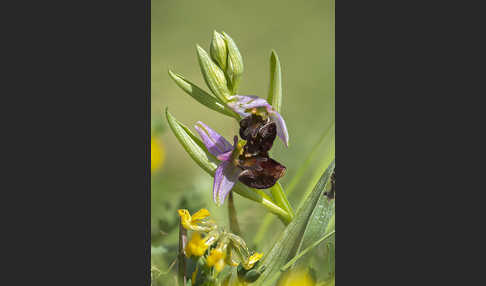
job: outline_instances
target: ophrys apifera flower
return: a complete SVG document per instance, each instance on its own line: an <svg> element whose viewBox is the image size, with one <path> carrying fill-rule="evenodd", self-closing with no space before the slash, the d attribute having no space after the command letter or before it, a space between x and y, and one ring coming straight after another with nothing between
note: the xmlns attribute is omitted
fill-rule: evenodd
<svg viewBox="0 0 486 286"><path fill-rule="evenodd" d="M253 114L256 114L265 118L269 118L273 122L275 122L277 129L277 133L278 137L282 140L284 144L288 147L289 141L289 137L287 129L286 124L282 116L264 99L256 96L250 95L236 95L231 97L227 105L237 113L244 118L245 118Z"/></svg>
<svg viewBox="0 0 486 286"><path fill-rule="evenodd" d="M285 174L286 168L282 165L268 156L268 152L272 145L276 135L276 124L272 122L252 129L251 134L243 137L249 141L238 141L238 137L234 135L234 144L232 145L222 136L203 123L199 121L195 127L208 151L221 161L216 170L214 175L213 192L213 200L219 205L223 204L227 196L237 181L238 180L246 185L254 188L263 189L271 187ZM246 129L241 132L241 134L246 134Z"/></svg>

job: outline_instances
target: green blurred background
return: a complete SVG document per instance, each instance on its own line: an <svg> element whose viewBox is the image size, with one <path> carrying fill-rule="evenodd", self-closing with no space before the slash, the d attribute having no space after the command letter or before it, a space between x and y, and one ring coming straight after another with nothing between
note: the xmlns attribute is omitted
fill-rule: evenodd
<svg viewBox="0 0 486 286"><path fill-rule="evenodd" d="M168 127L163 110L167 107L176 118L194 131L193 126L196 121L201 120L229 139L237 134L238 126L234 120L202 106L177 87L167 74L169 68L183 76L205 90L209 91L201 75L196 55L195 45L199 44L208 52L213 30L224 31L234 39L243 57L245 68L238 94L251 94L266 98L269 85L269 66L270 50L275 49L282 64L283 96L282 114L286 121L290 136L290 147L286 148L277 139L272 150L273 157L287 167L287 174L280 181L285 187L323 133L330 127L334 117L333 88L333 2L329 0L286 1L248 1L212 0L201 1L167 0L152 0L151 16L152 20L151 40L152 58L152 137L158 140L164 153L161 167L152 172L152 262L160 271L159 279L162 286L164 280L173 282L171 273L164 273L176 257L178 208L188 208L191 213L202 207L209 208L213 218L223 225L228 225L226 204L219 208L212 202L212 178L195 164L180 145ZM235 194L235 202L243 235L250 245L254 234L267 210ZM312 163L317 166L318 162L327 158L333 146L333 137L326 137ZM308 172L290 198L291 203L295 208L304 190L310 182L312 172ZM262 252L273 241L269 238L256 247ZM277 231L283 227L277 220L273 227Z"/></svg>

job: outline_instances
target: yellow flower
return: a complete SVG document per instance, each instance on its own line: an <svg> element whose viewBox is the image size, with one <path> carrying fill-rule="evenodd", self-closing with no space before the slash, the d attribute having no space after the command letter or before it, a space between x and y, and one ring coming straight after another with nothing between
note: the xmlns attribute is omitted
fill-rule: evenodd
<svg viewBox="0 0 486 286"><path fill-rule="evenodd" d="M164 147L163 146L161 140L156 138L152 138L151 141L151 172L154 172L158 170L162 165L164 161L165 157Z"/></svg>
<svg viewBox="0 0 486 286"><path fill-rule="evenodd" d="M178 212L181 219L181 223L184 228L190 230L198 231L207 230L206 228L203 228L197 225L199 223L204 219L210 215L209 211L206 209L202 209L198 211L191 216L188 210L184 209L179 209Z"/></svg>
<svg viewBox="0 0 486 286"><path fill-rule="evenodd" d="M291 271L284 274L280 280L277 285L280 286L314 286L317 284L316 283L307 270L297 269Z"/></svg>
<svg viewBox="0 0 486 286"><path fill-rule="evenodd" d="M198 232L194 232L190 240L187 244L185 248L185 252L187 257L191 257L192 255L197 256L202 256L209 246L207 243L206 239L202 238L201 234Z"/></svg>
<svg viewBox="0 0 486 286"><path fill-rule="evenodd" d="M263 253L260 253L256 252L248 258L248 259L244 264L243 262L243 267L247 270L251 269L254 265L257 262L263 257Z"/></svg>
<svg viewBox="0 0 486 286"><path fill-rule="evenodd" d="M221 250L216 248L217 249L212 249L209 256L208 256L206 261L208 266L210 267L214 266L214 269L218 272L220 272L224 267L224 262L226 254L226 253Z"/></svg>

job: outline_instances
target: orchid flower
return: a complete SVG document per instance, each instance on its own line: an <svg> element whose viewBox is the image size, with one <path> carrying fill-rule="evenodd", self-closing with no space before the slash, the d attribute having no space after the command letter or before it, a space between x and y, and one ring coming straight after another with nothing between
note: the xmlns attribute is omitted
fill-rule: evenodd
<svg viewBox="0 0 486 286"><path fill-rule="evenodd" d="M198 120L195 127L208 151L217 158L221 162L216 169L214 177L213 190L213 200L219 205L223 204L227 196L238 179L243 170L235 165L233 162L233 153L238 143L238 137L234 136L234 144L233 146L222 136Z"/></svg>
<svg viewBox="0 0 486 286"><path fill-rule="evenodd" d="M277 129L277 135L288 148L289 141L289 137L286 125L284 120L282 116L264 99L251 95L236 95L231 97L229 102L227 104L229 107L241 116L244 117L251 115L251 110L255 108L257 109L260 108L264 110L272 121L276 123Z"/></svg>

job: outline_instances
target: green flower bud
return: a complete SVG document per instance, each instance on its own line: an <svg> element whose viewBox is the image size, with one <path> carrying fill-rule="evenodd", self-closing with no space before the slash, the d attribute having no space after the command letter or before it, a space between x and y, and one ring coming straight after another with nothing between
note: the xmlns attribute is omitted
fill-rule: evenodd
<svg viewBox="0 0 486 286"><path fill-rule="evenodd" d="M210 53L211 57L219 66L223 71L227 68L226 67L228 51L226 42L223 36L219 33L215 31L213 33L213 37L210 46Z"/></svg>
<svg viewBox="0 0 486 286"><path fill-rule="evenodd" d="M229 100L230 93L224 72L220 68L210 57L204 49L197 45L197 50L198 58L201 70L206 83L212 92L224 103L228 102Z"/></svg>
<svg viewBox="0 0 486 286"><path fill-rule="evenodd" d="M227 77L228 75L229 85L231 90L233 94L236 94L239 83L239 81L244 70L243 60L238 48L237 48L236 44L230 36L223 31L223 35L227 45L228 50L228 54L226 72Z"/></svg>

